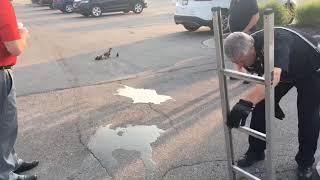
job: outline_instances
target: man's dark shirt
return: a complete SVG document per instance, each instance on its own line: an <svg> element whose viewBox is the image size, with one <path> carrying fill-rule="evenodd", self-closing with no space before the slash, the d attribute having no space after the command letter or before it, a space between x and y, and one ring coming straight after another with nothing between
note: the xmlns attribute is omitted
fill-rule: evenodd
<svg viewBox="0 0 320 180"><path fill-rule="evenodd" d="M230 11L230 16L229 23L231 32L242 31L245 29L245 28L249 23L253 15L256 15L254 14L258 13L258 9L257 0L232 0L230 4L229 13Z"/></svg>
<svg viewBox="0 0 320 180"><path fill-rule="evenodd" d="M312 45L309 44L309 43L294 32L283 28L275 28L275 33L274 62L274 66L282 69L281 80L284 81L293 81L298 79L303 78L309 77L315 74L320 67L320 52L314 47L317 47L317 42L310 37L304 36ZM259 31L251 35L255 39L254 45L257 55L256 62L250 67L245 68L252 73L256 73L259 75L264 75L264 51L264 44L263 31Z"/></svg>

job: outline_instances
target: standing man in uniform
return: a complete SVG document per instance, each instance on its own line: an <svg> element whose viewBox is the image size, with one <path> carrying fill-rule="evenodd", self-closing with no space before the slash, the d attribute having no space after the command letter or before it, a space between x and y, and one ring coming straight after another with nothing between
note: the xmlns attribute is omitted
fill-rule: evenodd
<svg viewBox="0 0 320 180"><path fill-rule="evenodd" d="M298 165L297 174L300 180L312 179L312 166L315 160L314 155L317 149L317 144L320 127L320 119L319 115L320 107L320 53L316 46L317 43L310 40L298 33L289 29L279 27L275 29L274 73L275 95L275 116L279 119L283 119L285 116L278 103L285 94L294 86L297 90L298 126L298 134L299 148L295 159ZM224 44L225 54L232 62L244 68L249 72L256 73L261 76L264 74L263 31L259 31L251 35L241 32L234 32L227 37ZM250 127L255 130L265 133L265 104L264 99L265 97L264 86L259 84L254 87L246 96L234 105L227 119L227 125L231 128L238 128L239 124L244 125L247 117L252 111L252 115ZM238 161L238 166L243 167L247 167L265 158L264 151L266 147L265 141L249 136L249 147L244 157Z"/></svg>
<svg viewBox="0 0 320 180"><path fill-rule="evenodd" d="M232 0L230 4L229 13L229 21L230 31L233 32L243 32L249 34L250 34L256 30L258 21L259 21L259 11L257 3L257 0Z"/></svg>
<svg viewBox="0 0 320 180"><path fill-rule="evenodd" d="M18 175L17 173L23 172L31 169L38 165L38 161L29 162L25 162L17 157L14 149L14 145L17 137L18 126L17 115L16 98L15 87L13 79L13 74L11 69L16 63L17 58L24 50L26 46L26 41L28 36L28 32L26 28L22 28L18 29L15 13L11 3L9 0L0 0L0 180L37 180L37 175Z"/></svg>
<svg viewBox="0 0 320 180"><path fill-rule="evenodd" d="M257 24L259 20L259 11L258 7L257 0L231 0L230 6L229 9L229 21L230 31L233 32L243 32L249 34L253 33L257 28ZM245 72L245 70L236 65L236 69L241 72ZM235 80L235 78L230 78L231 80ZM248 83L245 80L244 83Z"/></svg>

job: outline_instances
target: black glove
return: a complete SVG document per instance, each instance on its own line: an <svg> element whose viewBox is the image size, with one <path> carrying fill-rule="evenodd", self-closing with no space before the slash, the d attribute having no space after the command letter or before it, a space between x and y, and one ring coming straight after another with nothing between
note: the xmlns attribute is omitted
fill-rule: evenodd
<svg viewBox="0 0 320 180"><path fill-rule="evenodd" d="M275 117L279 119L279 120L283 120L285 117L285 115L280 106L279 103L275 103Z"/></svg>
<svg viewBox="0 0 320 180"><path fill-rule="evenodd" d="M234 105L234 106L231 111L228 115L227 120L227 126L230 128L238 128L241 121L241 126L244 126L246 121L246 119L252 110L253 106L253 103L249 101L247 101L240 99L238 103Z"/></svg>

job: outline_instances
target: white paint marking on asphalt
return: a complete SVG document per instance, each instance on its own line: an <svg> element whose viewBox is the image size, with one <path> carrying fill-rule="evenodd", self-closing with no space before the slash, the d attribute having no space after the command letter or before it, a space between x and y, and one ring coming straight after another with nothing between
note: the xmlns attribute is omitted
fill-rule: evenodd
<svg viewBox="0 0 320 180"><path fill-rule="evenodd" d="M316 166L316 169L319 176L320 174L320 161L319 161Z"/></svg>
<svg viewBox="0 0 320 180"><path fill-rule="evenodd" d="M111 124L100 127L96 132L94 136L90 140L88 144L89 149L101 160L103 164L109 167L114 167L118 165L118 161L113 157L117 150L138 151L142 160L143 160L146 169L153 171L155 167L155 163L152 159L152 150L151 143L155 142L160 136L165 131L161 129L154 125L149 126L141 125L135 126L129 125L124 128L118 127L115 129L111 129Z"/></svg>
<svg viewBox="0 0 320 180"><path fill-rule="evenodd" d="M168 100L173 99L169 96L163 95L156 94L158 93L154 90L150 89L138 89L127 86L124 86L124 88L121 88L117 90L118 94L116 95L119 95L127 97L132 98L134 104L135 103L150 103L159 104Z"/></svg>

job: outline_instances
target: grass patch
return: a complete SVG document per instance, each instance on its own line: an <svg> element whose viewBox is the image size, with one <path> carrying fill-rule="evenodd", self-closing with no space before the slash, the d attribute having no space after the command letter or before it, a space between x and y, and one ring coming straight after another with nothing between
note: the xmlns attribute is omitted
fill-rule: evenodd
<svg viewBox="0 0 320 180"><path fill-rule="evenodd" d="M292 20L293 16L292 11L288 10L289 9L282 4L277 1L273 0L271 1L267 1L269 2L259 4L259 10L260 18L258 23L258 27L261 28L263 27L263 12L268 8L269 8L273 9L274 13L274 24L277 26L284 26L290 24Z"/></svg>
<svg viewBox="0 0 320 180"><path fill-rule="evenodd" d="M299 26L310 26L308 27L320 26L320 0L311 0L298 5L296 12L296 24Z"/></svg>

